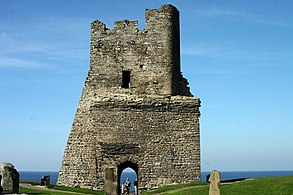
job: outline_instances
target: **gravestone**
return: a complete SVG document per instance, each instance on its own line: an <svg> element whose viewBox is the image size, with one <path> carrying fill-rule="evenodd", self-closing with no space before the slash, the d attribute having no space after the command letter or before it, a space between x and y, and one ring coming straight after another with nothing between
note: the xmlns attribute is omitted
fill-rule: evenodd
<svg viewBox="0 0 293 195"><path fill-rule="evenodd" d="M0 174L2 177L1 185L3 189L3 193L18 193L19 191L19 174L15 168L11 163L2 163L0 167Z"/></svg>
<svg viewBox="0 0 293 195"><path fill-rule="evenodd" d="M216 170L213 170L210 175L209 181L210 183L209 195L220 195L220 183L221 185L220 178L220 172Z"/></svg>

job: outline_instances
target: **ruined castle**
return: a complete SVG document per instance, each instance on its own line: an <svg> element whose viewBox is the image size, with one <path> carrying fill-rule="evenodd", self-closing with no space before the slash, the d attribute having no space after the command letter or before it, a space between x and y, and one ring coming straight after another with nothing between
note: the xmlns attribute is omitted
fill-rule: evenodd
<svg viewBox="0 0 293 195"><path fill-rule="evenodd" d="M126 20L116 21L113 29L108 29L105 24L97 20L91 23L90 63L90 67L76 113L65 151L63 160L58 179L58 184L69 186L104 190L109 194L116 194L119 190L121 172L128 167L132 168L137 174L139 188L151 189L155 187L200 180L200 132L199 128L200 104L199 98L193 97L189 89L187 80L182 76L180 69L180 46L179 13L173 5L165 5L158 9L146 10L146 25L144 30L138 30L138 22Z"/></svg>

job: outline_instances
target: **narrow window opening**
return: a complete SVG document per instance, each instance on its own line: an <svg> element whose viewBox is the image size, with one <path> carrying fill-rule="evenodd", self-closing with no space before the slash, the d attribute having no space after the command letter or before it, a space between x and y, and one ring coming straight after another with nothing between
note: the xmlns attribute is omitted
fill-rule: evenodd
<svg viewBox="0 0 293 195"><path fill-rule="evenodd" d="M130 80L130 71L123 71L122 74L122 88L130 88L131 85Z"/></svg>
<svg viewBox="0 0 293 195"><path fill-rule="evenodd" d="M129 24L129 21L127 20L125 20L123 24L124 28L127 29Z"/></svg>

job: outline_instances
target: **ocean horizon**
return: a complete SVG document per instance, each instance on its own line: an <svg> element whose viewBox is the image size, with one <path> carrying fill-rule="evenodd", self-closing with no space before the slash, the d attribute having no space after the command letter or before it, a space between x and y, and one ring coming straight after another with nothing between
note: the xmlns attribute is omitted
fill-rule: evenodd
<svg viewBox="0 0 293 195"><path fill-rule="evenodd" d="M280 171L224 171L220 171L221 179L222 180L226 180L244 178L259 178L263 177L280 176L288 176L293 175L293 170L282 170ZM50 180L51 184L56 184L57 182L58 175L59 171L19 171L20 175L20 180L26 180L40 182L41 178L48 175L50 176ZM130 171L124 171L121 176L121 180L122 184L128 177L130 180L133 188L133 186L134 181L137 177L134 171L128 172ZM201 181L204 182L206 181L206 176L212 171L204 171L202 172L201 173Z"/></svg>

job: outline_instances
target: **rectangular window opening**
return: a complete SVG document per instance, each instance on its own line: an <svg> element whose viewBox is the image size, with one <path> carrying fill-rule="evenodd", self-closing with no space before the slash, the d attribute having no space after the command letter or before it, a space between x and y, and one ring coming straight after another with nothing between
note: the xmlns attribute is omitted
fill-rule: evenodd
<svg viewBox="0 0 293 195"><path fill-rule="evenodd" d="M130 80L130 71L122 71L122 88L130 88L131 87Z"/></svg>

